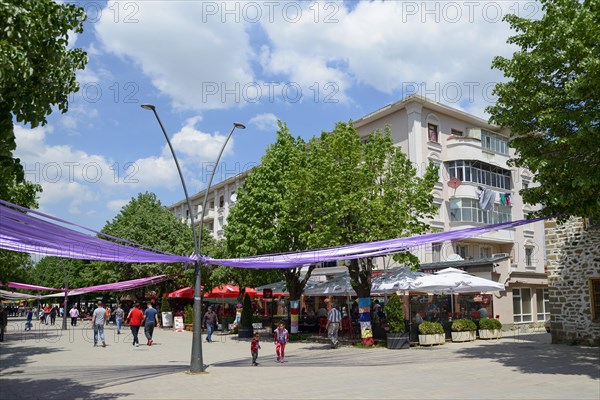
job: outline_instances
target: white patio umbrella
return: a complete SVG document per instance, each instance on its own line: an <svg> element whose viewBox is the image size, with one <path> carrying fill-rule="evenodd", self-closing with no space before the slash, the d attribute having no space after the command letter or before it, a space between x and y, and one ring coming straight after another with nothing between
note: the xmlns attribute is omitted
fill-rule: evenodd
<svg viewBox="0 0 600 400"><path fill-rule="evenodd" d="M446 269L438 271L431 275L427 275L417 278L413 284L414 290L424 292L440 294L448 294L476 292L497 291L505 290L504 284L483 278L471 275L464 271L453 268L446 268ZM452 302L452 310L454 313L454 302Z"/></svg>
<svg viewBox="0 0 600 400"><path fill-rule="evenodd" d="M403 266L401 267L393 268L372 279L372 285L371 294L378 294L393 293L402 290L409 290L414 288L414 283L417 278L426 275L422 273L413 271L407 267Z"/></svg>
<svg viewBox="0 0 600 400"><path fill-rule="evenodd" d="M351 285L351 279L348 273L317 284L309 288L305 288L303 294L307 296L356 296L356 293Z"/></svg>

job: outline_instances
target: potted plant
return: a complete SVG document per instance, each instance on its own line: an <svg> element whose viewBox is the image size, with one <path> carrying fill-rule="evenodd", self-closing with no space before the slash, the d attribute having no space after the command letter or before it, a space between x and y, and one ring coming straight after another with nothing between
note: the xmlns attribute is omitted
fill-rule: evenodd
<svg viewBox="0 0 600 400"><path fill-rule="evenodd" d="M240 322L240 326L238 328L238 338L242 339L243 338L252 338L253 334L253 330L252 323L253 323L251 302L250 297L246 294L244 298L241 316Z"/></svg>
<svg viewBox="0 0 600 400"><path fill-rule="evenodd" d="M167 298L166 295L162 297L161 304L161 311L162 327L165 328L169 328L173 327L173 319L172 310L169 303Z"/></svg>
<svg viewBox="0 0 600 400"><path fill-rule="evenodd" d="M501 330L502 326L501 322L493 318L481 318L479 321L479 339L496 339L502 337L502 332Z"/></svg>
<svg viewBox="0 0 600 400"><path fill-rule="evenodd" d="M472 341L476 339L476 335L475 334L477 327L473 321L465 319L457 319L452 321L451 329L452 333L452 342L459 342Z"/></svg>
<svg viewBox="0 0 600 400"><path fill-rule="evenodd" d="M443 327L441 323L435 322L423 321L419 326L419 345L424 345L445 344L445 335Z"/></svg>
<svg viewBox="0 0 600 400"><path fill-rule="evenodd" d="M390 296L390 297L385 307L385 313L389 329L387 336L387 349L406 349L410 348L410 343L408 335L406 331L403 308L401 298L395 293Z"/></svg>

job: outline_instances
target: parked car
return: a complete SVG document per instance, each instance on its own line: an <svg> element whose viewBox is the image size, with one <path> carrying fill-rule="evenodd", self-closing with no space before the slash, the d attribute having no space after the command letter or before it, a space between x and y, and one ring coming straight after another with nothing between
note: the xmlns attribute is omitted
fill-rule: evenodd
<svg viewBox="0 0 600 400"><path fill-rule="evenodd" d="M549 333L551 332L550 323L550 319L549 319L545 321L544 326L547 332Z"/></svg>

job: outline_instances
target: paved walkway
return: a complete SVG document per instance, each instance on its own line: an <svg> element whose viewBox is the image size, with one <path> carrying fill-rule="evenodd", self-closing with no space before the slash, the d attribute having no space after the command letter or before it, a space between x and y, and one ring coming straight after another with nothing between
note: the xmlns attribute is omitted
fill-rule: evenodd
<svg viewBox="0 0 600 400"><path fill-rule="evenodd" d="M128 329L118 336L112 323L106 330L107 348L93 347L93 334L88 323L66 331L60 331L60 325L47 327L34 323L34 331L23 332L24 320L10 319L6 341L0 344L0 399L93 399L98 400L124 398L139 399L441 399L599 399L600 395L599 349L573 346L550 345L550 335L544 332L511 334L500 340L488 342L480 340L469 343L447 343L442 346L393 351L381 348L363 349L345 346L333 350L321 343L289 343L286 352L286 364L275 363L274 344L266 339L262 344L258 367L252 367L248 342L240 342L233 336L215 336L213 343L203 343L204 362L208 365L206 374L188 375L192 333L158 329L154 332L155 346L132 347Z"/></svg>

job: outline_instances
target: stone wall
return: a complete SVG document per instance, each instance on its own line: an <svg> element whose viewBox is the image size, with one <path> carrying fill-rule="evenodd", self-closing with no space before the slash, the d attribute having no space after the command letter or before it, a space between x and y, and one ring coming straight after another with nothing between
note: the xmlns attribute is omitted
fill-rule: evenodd
<svg viewBox="0 0 600 400"><path fill-rule="evenodd" d="M546 239L547 268L548 276L552 342L600 346L600 320L592 321L592 312L590 278L600 278L600 228L596 226L590 227L587 220L573 218L560 226L556 221L545 221Z"/></svg>

